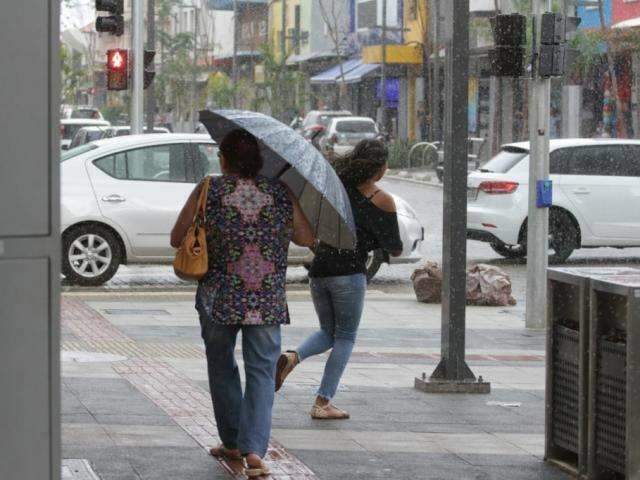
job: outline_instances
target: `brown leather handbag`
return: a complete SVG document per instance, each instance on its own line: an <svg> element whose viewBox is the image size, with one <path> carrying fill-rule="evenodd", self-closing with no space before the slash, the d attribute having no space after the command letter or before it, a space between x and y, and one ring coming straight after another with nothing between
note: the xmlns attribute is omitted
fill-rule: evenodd
<svg viewBox="0 0 640 480"><path fill-rule="evenodd" d="M202 187L197 202L196 213L192 224L189 228L176 254L173 264L175 275L184 280L199 280L205 275L208 269L208 258L206 238L206 231L204 227L207 198L209 189L210 179L207 178Z"/></svg>

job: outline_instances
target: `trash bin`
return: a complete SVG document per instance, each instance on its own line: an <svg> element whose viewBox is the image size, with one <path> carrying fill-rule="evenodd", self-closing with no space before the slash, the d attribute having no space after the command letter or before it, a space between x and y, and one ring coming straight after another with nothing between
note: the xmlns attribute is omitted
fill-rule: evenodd
<svg viewBox="0 0 640 480"><path fill-rule="evenodd" d="M574 475L586 476L590 470L589 454L590 440L589 405L591 379L590 368L592 363L591 318L591 285L594 279L605 278L625 278L636 275L640 277L640 270L626 267L614 268L554 268L548 270L548 299L546 384L545 437L545 460Z"/></svg>
<svg viewBox="0 0 640 480"><path fill-rule="evenodd" d="M589 278L590 270L570 268L548 270L548 306L547 343L545 459L549 462L575 475L587 473L587 446L588 436L587 413L588 406L589 318Z"/></svg>
<svg viewBox="0 0 640 480"><path fill-rule="evenodd" d="M590 283L590 324L589 413L589 449L588 453L589 479L613 478L640 479L640 274L610 276L592 279Z"/></svg>

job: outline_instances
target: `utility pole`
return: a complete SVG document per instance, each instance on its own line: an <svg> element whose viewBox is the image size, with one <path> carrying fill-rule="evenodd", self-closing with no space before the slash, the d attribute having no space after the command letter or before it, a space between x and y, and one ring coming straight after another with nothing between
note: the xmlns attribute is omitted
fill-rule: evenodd
<svg viewBox="0 0 640 480"><path fill-rule="evenodd" d="M384 131L388 133L387 128L387 124L386 105L387 101L386 68L386 49L387 27L387 0L382 0L382 30L381 35L382 39L381 66L380 104L380 123Z"/></svg>
<svg viewBox="0 0 640 480"><path fill-rule="evenodd" d="M415 388L430 393L489 393L490 385L475 377L465 361L466 313L466 212L467 208L468 120L469 0L450 0L447 18L452 24L446 43L445 63L446 67L445 84L445 120L444 143L445 149L443 235L443 276L442 295L441 360L429 379L425 375L415 379Z"/></svg>
<svg viewBox="0 0 640 480"><path fill-rule="evenodd" d="M155 51L155 0L147 0L147 49L151 51ZM155 95L155 91L153 83L147 88L146 103L147 101L147 121L146 119L148 133L153 133L155 124L155 112L156 108Z"/></svg>
<svg viewBox="0 0 640 480"><path fill-rule="evenodd" d="M139 134L143 133L144 93L143 85L144 71L144 17L143 0L132 0L132 16L131 20L132 30L131 50L132 56L132 85L130 111L130 124L131 134Z"/></svg>
<svg viewBox="0 0 640 480"><path fill-rule="evenodd" d="M535 35L533 39L532 86L530 98L529 118L530 134L529 191L529 213L527 225L527 273L526 328L544 328L545 324L547 303L546 274L548 263L548 228L549 212L548 208L537 208L537 187L538 181L549 179L549 129L550 107L550 79L539 77L537 69L538 52L542 22L542 13L546 10L551 12L551 0L533 0L533 12L535 24Z"/></svg>
<svg viewBox="0 0 640 480"><path fill-rule="evenodd" d="M433 0L434 4L434 57L432 65L433 71L433 83L431 87L432 119L431 117L431 141L441 141L441 118L440 101L441 97L440 90L440 34L441 30L440 19L440 0Z"/></svg>
<svg viewBox="0 0 640 480"><path fill-rule="evenodd" d="M199 23L199 10L195 4L191 6L194 10L194 22L193 51L192 80L190 104L191 110L190 114L191 126L191 132L195 132L196 126L196 121L195 114L197 109L196 106L197 73L198 45Z"/></svg>
<svg viewBox="0 0 640 480"><path fill-rule="evenodd" d="M282 4L281 20L282 26L281 37L280 42L281 40L281 61L282 73L284 73L284 69L286 65L286 42L287 38L286 25L286 0L281 0Z"/></svg>
<svg viewBox="0 0 640 480"><path fill-rule="evenodd" d="M233 0L233 17L234 21L233 30L233 46L232 69L233 95L233 108L237 108L237 94L238 72L237 56L238 50L238 4L237 0Z"/></svg>

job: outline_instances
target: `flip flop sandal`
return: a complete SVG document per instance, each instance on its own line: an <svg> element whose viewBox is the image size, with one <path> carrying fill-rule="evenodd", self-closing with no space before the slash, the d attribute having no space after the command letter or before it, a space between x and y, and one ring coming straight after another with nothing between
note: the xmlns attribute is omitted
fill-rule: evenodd
<svg viewBox="0 0 640 480"><path fill-rule="evenodd" d="M263 476L270 475L270 470L264 461L261 461L259 467L255 466L249 466L245 461L245 475L249 478L255 478Z"/></svg>
<svg viewBox="0 0 640 480"><path fill-rule="evenodd" d="M242 460L242 456L238 450L230 449L226 448L223 444L216 447L212 447L209 451L210 455L217 458L222 458L232 460Z"/></svg>

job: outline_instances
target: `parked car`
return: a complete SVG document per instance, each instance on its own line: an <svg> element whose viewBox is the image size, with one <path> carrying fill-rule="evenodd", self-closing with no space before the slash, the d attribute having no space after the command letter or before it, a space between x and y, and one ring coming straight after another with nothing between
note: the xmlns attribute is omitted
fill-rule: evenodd
<svg viewBox="0 0 640 480"><path fill-rule="evenodd" d="M198 181L206 174L220 175L217 146L208 135L190 134L148 134L98 140L78 147L63 154L61 160L61 195L62 271L70 283L82 285L99 285L109 280L117 271L121 263L168 263L173 259L174 251L169 244L170 231L182 206ZM400 198L396 198L401 233L404 245L403 256L391 259L395 264L420 261L419 246L425 235L412 208ZM309 262L309 249L292 246L289 255L290 265L302 265ZM374 252L369 261L369 274L374 275L382 263L389 260L383 252Z"/></svg>
<svg viewBox="0 0 640 480"><path fill-rule="evenodd" d="M78 146L97 140L108 137L110 127L92 126L83 127L78 130L74 136L69 146L69 149L72 149Z"/></svg>
<svg viewBox="0 0 640 480"><path fill-rule="evenodd" d="M640 141L626 140L563 139L550 141L550 177L553 182L553 205L549 213L549 241L553 261L565 261L577 248L613 247L617 248L640 247ZM507 258L525 257L526 253L528 199L529 143L523 142L503 146L500 152L478 171L468 176L468 238L489 243L495 252Z"/></svg>
<svg viewBox="0 0 640 480"><path fill-rule="evenodd" d="M61 114L61 119L87 119L104 120L103 116L99 109L95 107L87 105L62 105L60 110Z"/></svg>
<svg viewBox="0 0 640 480"><path fill-rule="evenodd" d="M108 121L104 120L88 119L75 118L73 119L61 119L60 124L61 150L65 150L69 149L71 143L78 130L84 127L92 126L107 127L111 125Z"/></svg>
<svg viewBox="0 0 640 480"><path fill-rule="evenodd" d="M320 132L324 132L333 118L338 117L352 116L352 112L345 110L328 111L314 110L307 113L301 127L301 135L308 140Z"/></svg>
<svg viewBox="0 0 640 480"><path fill-rule="evenodd" d="M470 137L468 140L468 171L471 172L479 169L485 154L485 149L488 145L487 138L478 138ZM440 142L434 142L434 144L438 149L438 160L436 168L436 174L439 181L441 184L443 182L444 172L444 150L443 152L444 145Z"/></svg>
<svg viewBox="0 0 640 480"><path fill-rule="evenodd" d="M105 138L110 138L124 136L131 134L131 126L124 126L118 125L120 126L112 126L107 132ZM171 133L167 128L163 127L157 127L157 126L153 128L153 133ZM149 129L145 125L144 130L145 134ZM200 133L205 133L204 131Z"/></svg>
<svg viewBox="0 0 640 480"><path fill-rule="evenodd" d="M367 117L357 117L352 116L333 118L329 124L326 131L319 142L322 153L340 156L345 155L351 152L357 143L364 139L369 139L382 138L377 125L375 121Z"/></svg>

